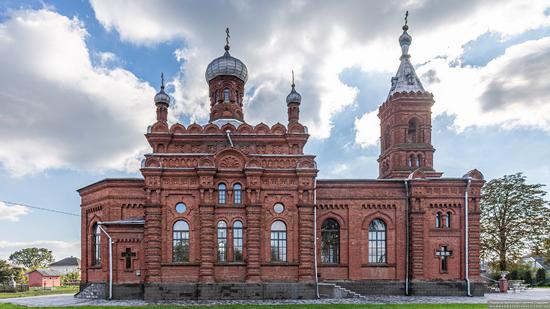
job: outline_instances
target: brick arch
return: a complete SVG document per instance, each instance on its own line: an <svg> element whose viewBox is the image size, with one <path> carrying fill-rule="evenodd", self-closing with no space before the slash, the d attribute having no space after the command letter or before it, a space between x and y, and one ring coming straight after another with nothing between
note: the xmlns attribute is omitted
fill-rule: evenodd
<svg viewBox="0 0 550 309"><path fill-rule="evenodd" d="M318 217L319 224L319 228L321 228L323 222L328 219L333 219L337 221L340 227L340 229L347 229L347 223L345 219L340 215L335 212L331 211L328 212Z"/></svg>
<svg viewBox="0 0 550 309"><path fill-rule="evenodd" d="M388 215L380 211L377 211L373 213L368 215L363 219L362 228L362 229L367 230L370 223L375 219L381 219L386 225L387 230L393 230L394 228L394 223L392 218Z"/></svg>
<svg viewBox="0 0 550 309"><path fill-rule="evenodd" d="M214 159L218 168L242 169L246 166L247 160L245 155L241 151L234 149L226 149L217 153L214 157Z"/></svg>

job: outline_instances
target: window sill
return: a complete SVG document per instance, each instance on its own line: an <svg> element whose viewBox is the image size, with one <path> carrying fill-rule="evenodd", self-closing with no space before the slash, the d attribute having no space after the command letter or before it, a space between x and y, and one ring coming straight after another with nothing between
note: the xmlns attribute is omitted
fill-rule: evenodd
<svg viewBox="0 0 550 309"><path fill-rule="evenodd" d="M394 267L397 265L394 263L369 263L365 264L362 264L361 267Z"/></svg>
<svg viewBox="0 0 550 309"><path fill-rule="evenodd" d="M262 266L298 266L299 264L300 263L283 262L265 262L260 265Z"/></svg>
<svg viewBox="0 0 550 309"><path fill-rule="evenodd" d="M231 209L238 208L244 208L244 204L220 204L218 203L214 206L217 208L233 208Z"/></svg>
<svg viewBox="0 0 550 309"><path fill-rule="evenodd" d="M90 265L88 269L93 269L91 270L96 269L102 269L102 266L100 265L92 265L91 267Z"/></svg>
<svg viewBox="0 0 550 309"><path fill-rule="evenodd" d="M322 263L318 264L318 267L348 267L348 264L338 263Z"/></svg>
<svg viewBox="0 0 550 309"><path fill-rule="evenodd" d="M215 265L213 266L224 266L222 267L229 266L244 266L248 265L244 262L217 262L213 264Z"/></svg>
<svg viewBox="0 0 550 309"><path fill-rule="evenodd" d="M200 266L200 263L196 262L164 262L166 263L161 263L161 266L196 266Z"/></svg>

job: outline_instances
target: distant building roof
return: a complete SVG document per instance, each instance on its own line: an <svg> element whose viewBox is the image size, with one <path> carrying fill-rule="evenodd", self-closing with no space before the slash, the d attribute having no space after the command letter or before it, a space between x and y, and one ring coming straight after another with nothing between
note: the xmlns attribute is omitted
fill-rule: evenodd
<svg viewBox="0 0 550 309"><path fill-rule="evenodd" d="M36 271L37 272L41 274L42 276L55 277L63 275L61 273L57 271L52 269L47 268L45 269L37 269L28 273L29 274Z"/></svg>
<svg viewBox="0 0 550 309"><path fill-rule="evenodd" d="M81 263L80 259L76 257L73 257L71 256L58 261L51 264L48 266L75 266L80 267Z"/></svg>

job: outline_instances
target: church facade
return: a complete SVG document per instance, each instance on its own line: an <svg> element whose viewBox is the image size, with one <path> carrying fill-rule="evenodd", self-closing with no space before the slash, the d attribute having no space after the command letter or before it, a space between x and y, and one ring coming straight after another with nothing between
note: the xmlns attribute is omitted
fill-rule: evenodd
<svg viewBox="0 0 550 309"><path fill-rule="evenodd" d="M82 297L163 299L254 298L313 298L332 293L341 286L361 294L451 295L483 295L484 288L479 276L479 199L484 176L475 169L460 178L446 178L433 168L434 148L431 143L431 108L434 103L433 95L424 89L410 61L408 50L412 40L406 24L399 39L402 52L399 69L391 81L391 89L385 102L379 108L381 127L381 148L378 179L317 179L318 168L314 155L303 153L309 136L305 126L300 123L301 96L295 89L294 80L287 99L288 123L269 126L262 123L254 125L244 122L243 99L248 73L244 63L230 55L227 43L224 55L210 62L206 71L211 110L208 124L167 124L170 98L164 91L164 83L154 99L157 119L145 135L152 149L144 158L141 170L143 177L136 179L105 179L78 190L81 197Z"/></svg>

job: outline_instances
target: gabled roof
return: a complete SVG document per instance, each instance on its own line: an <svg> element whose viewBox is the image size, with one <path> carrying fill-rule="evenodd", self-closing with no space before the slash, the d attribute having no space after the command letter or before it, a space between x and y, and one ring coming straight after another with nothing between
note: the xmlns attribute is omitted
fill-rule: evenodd
<svg viewBox="0 0 550 309"><path fill-rule="evenodd" d="M80 267L80 265L81 263L79 258L70 256L72 257L68 257L61 260L53 263L49 265L50 267L53 266L75 266Z"/></svg>
<svg viewBox="0 0 550 309"><path fill-rule="evenodd" d="M37 272L39 273L43 276L53 277L57 277L62 275L61 273L55 270L47 268L43 269L37 269L28 273L29 274L36 271Z"/></svg>

